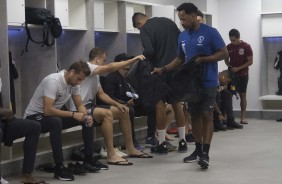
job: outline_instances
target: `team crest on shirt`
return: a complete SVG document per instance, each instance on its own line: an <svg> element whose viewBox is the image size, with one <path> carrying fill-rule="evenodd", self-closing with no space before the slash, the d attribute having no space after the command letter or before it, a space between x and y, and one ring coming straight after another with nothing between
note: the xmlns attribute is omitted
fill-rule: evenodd
<svg viewBox="0 0 282 184"><path fill-rule="evenodd" d="M204 36L199 36L198 40L198 44L196 45L201 46L202 46L202 44L204 40Z"/></svg>
<svg viewBox="0 0 282 184"><path fill-rule="evenodd" d="M239 50L239 55L244 55L244 50L245 49L241 48Z"/></svg>

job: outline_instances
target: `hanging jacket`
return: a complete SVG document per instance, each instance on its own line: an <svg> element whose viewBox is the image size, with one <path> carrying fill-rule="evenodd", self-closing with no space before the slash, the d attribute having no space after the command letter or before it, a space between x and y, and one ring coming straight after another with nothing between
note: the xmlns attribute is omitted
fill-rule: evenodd
<svg viewBox="0 0 282 184"><path fill-rule="evenodd" d="M140 60L135 63L128 72L126 76L126 79L131 86L136 90L136 92L139 96L139 102L143 107L149 111L155 108L155 106L160 100L165 98L169 93L169 87L162 81L158 75L159 74L150 74L153 70L153 68L148 60Z"/></svg>

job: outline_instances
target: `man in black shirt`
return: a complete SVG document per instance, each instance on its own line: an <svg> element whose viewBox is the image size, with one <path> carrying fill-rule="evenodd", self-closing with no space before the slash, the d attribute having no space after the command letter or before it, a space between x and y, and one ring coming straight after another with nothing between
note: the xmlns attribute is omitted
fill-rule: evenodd
<svg viewBox="0 0 282 184"><path fill-rule="evenodd" d="M142 13L135 13L132 18L133 23L133 27L140 29L140 35L142 43L144 50L143 55L148 59L149 59L153 67L162 68L164 72L160 75L160 77L164 83L169 84L172 74L165 72L167 70L164 66L171 62L173 59L177 57L178 40L178 36L180 31L176 25L173 21L167 18L161 17L156 17L150 18ZM156 147L152 149L152 152L160 154L168 154L167 145L165 139L166 129L165 110L166 106L166 102L172 105L175 113L176 123L178 127L179 137L179 143L178 152L187 152L187 146L185 138L185 121L184 114L182 109L181 100L174 98L169 94L167 97L159 101L156 105L156 123L159 143Z"/></svg>

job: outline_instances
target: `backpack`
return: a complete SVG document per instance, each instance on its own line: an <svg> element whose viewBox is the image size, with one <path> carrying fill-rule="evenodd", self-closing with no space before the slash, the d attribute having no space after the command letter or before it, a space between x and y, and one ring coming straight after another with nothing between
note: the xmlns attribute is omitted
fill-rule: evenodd
<svg viewBox="0 0 282 184"><path fill-rule="evenodd" d="M54 17L49 10L45 9L46 8L41 8L25 7L25 16L26 22L25 20L25 25L27 36L25 51L28 52L28 49L27 51L29 41L39 44L43 47L44 45L49 46L53 46L55 43L55 38L57 38L61 36L62 32L62 27L59 18ZM35 40L32 38L31 33L29 28L29 24L42 25L43 25L43 36L42 40Z"/></svg>
<svg viewBox="0 0 282 184"><path fill-rule="evenodd" d="M205 72L205 65L201 64L196 64L195 62L197 58L198 57L202 55L197 55L190 59L188 63L183 65L175 71L175 73L171 81L169 86L171 89L171 94L175 99L183 101L190 103L195 103L201 101L203 96L203 89L202 85L204 80Z"/></svg>

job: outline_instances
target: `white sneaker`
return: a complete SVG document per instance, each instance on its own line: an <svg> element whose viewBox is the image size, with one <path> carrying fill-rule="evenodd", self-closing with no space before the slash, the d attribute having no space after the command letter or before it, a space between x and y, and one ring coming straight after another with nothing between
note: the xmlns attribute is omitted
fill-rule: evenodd
<svg viewBox="0 0 282 184"><path fill-rule="evenodd" d="M1 183L2 184L9 184L9 182L1 177L1 181L0 179Z"/></svg>
<svg viewBox="0 0 282 184"><path fill-rule="evenodd" d="M117 148L114 148L115 151L118 156L123 157L127 157L128 155L126 153L122 152ZM103 147L100 152L100 155L103 156L101 157L106 159L107 157L107 152L106 148Z"/></svg>
<svg viewBox="0 0 282 184"><path fill-rule="evenodd" d="M102 146L100 153L100 155L103 157L101 158L107 159L107 150L103 147Z"/></svg>
<svg viewBox="0 0 282 184"><path fill-rule="evenodd" d="M121 151L117 148L115 148L116 153L121 157L124 158L124 157L128 157L128 154L125 153Z"/></svg>

